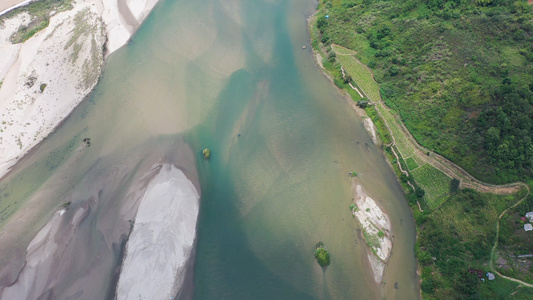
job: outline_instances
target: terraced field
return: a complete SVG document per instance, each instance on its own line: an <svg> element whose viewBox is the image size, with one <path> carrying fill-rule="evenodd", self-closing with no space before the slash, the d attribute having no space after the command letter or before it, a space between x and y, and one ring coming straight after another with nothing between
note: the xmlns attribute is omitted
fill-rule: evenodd
<svg viewBox="0 0 533 300"><path fill-rule="evenodd" d="M449 195L449 190L450 184L452 179L445 174L428 163L415 169L411 173L415 180L418 185L425 190L425 194L424 198L431 209L435 209L447 200Z"/></svg>
<svg viewBox="0 0 533 300"><path fill-rule="evenodd" d="M424 155L406 135L397 118L390 109L386 107L381 101L379 84L373 79L373 75L370 69L357 60L355 56L356 52L352 50L336 45L332 45L332 49L336 54L336 58L345 70L352 78L356 84L369 99L375 103L375 108L384 120L394 139L394 144L402 158L404 159L411 174L418 185L425 190L425 194L424 199L431 209L435 209L448 199L451 177L446 174L429 163L430 158L428 155Z"/></svg>
<svg viewBox="0 0 533 300"><path fill-rule="evenodd" d="M432 210L437 208L448 199L450 184L452 177L458 178L461 182L461 186L475 189L479 191L500 194L514 194L520 189L520 184L496 185L487 184L476 179L461 168L443 157L435 153L431 153L416 142L402 125L397 115L382 102L380 95L380 87L373 77L372 71L358 60L355 56L356 52L352 50L336 45L332 45L332 50L336 53L336 58L347 74L351 76L356 85L375 106L377 113L383 120L386 128L390 131L393 142L389 145L395 145L398 153L404 160L410 173L418 185L425 190L424 199Z"/></svg>
<svg viewBox="0 0 533 300"><path fill-rule="evenodd" d="M354 56L356 52L346 48L336 45L332 45L332 50L336 53L337 57L336 57L340 64L344 67L346 71L352 78L360 89L363 91L367 98L373 102L381 102L380 92L379 91L380 87L378 83L374 80L373 75L370 69L357 60Z"/></svg>
<svg viewBox="0 0 533 300"><path fill-rule="evenodd" d="M419 167L419 166L416 162L413 157L411 157L405 160L405 161L409 170L410 171L411 171Z"/></svg>

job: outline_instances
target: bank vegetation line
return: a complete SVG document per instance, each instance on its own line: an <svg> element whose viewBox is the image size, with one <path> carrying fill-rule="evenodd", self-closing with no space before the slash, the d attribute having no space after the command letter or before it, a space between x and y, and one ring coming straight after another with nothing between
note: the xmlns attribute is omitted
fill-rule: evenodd
<svg viewBox="0 0 533 300"><path fill-rule="evenodd" d="M356 82L362 92L372 105L374 105L379 116L383 121L393 141L387 146L391 146L393 152L399 161L398 156L392 146L396 146L396 138L402 139L408 143L415 152L416 157L422 161L428 163L435 168L441 171L451 178L459 178L461 184L461 188L471 188L481 192L497 194L512 194L518 192L524 183L518 182L501 185L487 183L477 179L462 168L444 157L420 145L404 125L390 109L384 103L379 95L379 90L376 94L379 99L372 99L369 95L369 91L366 91ZM336 55L345 56L350 56L359 64L367 68L373 78L373 72L367 66L363 64L351 53L337 53L336 49L346 49L337 45L332 45L332 49L335 51ZM402 136L395 136L388 119L383 115L384 111L391 115L392 119L398 129L398 133ZM400 165L400 170L407 175L404 171ZM337 59L338 63L342 66L341 62ZM374 78L370 79L375 82Z"/></svg>
<svg viewBox="0 0 533 300"><path fill-rule="evenodd" d="M380 98L379 101L373 101L364 90L360 87L361 91L369 101L374 105L379 116L383 121L390 134L392 142L386 145L391 148L392 152L396 158L396 162L400 171L407 176L409 176L408 171L404 170L400 162L400 158L395 149L396 143L396 138L387 120L383 115L382 110L387 110L387 112L393 116L395 124L399 127L401 136L397 138L405 138L411 145L416 152L415 155L452 178L457 177L461 178L461 184L462 188L471 188L481 192L497 194L512 194L519 191L522 187L528 191L522 198L502 212L498 217L496 224L496 234L495 241L490 254L490 267L491 271L497 274L502 278L533 288L533 285L522 281L518 279L506 276L498 272L494 267L494 255L498 244L500 221L504 214L524 201L530 194L530 189L528 185L522 182L518 182L501 185L497 185L484 182L474 177L462 168L439 154L433 153L428 157L429 150L420 145L414 138L402 122L395 117ZM407 184L415 191L415 187L407 180ZM417 201L418 208L422 213L423 211L418 200ZM350 84L354 90L359 91ZM341 67L343 72L344 76L344 67ZM340 55L350 55L348 54L337 54Z"/></svg>

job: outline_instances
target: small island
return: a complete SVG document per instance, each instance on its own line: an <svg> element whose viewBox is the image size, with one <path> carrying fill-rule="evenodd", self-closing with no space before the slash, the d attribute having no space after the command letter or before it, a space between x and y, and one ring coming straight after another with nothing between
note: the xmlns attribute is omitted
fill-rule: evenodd
<svg viewBox="0 0 533 300"><path fill-rule="evenodd" d="M318 264L323 267L327 267L330 263L330 258L328 249L325 247L323 242L319 241L316 245L316 249L314 254L316 259L317 259Z"/></svg>
<svg viewBox="0 0 533 300"><path fill-rule="evenodd" d="M206 148L202 151L202 153L205 159L208 159L209 158L211 154L210 149Z"/></svg>

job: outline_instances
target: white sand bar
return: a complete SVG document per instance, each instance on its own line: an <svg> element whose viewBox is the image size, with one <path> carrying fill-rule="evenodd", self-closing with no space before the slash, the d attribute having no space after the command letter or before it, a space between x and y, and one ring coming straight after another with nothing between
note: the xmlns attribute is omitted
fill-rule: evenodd
<svg viewBox="0 0 533 300"><path fill-rule="evenodd" d="M371 249L374 255L369 255L369 260L374 272L376 282L380 282L383 275L385 265L390 255L392 247L392 238L390 221L388 217L380 208L377 204L376 201L367 195L362 188L362 186L354 183L354 198L357 209L354 213L361 225L366 239L371 239L372 241L367 240L367 243L371 245Z"/></svg>
<svg viewBox="0 0 533 300"><path fill-rule="evenodd" d="M19 44L12 44L10 38L20 26L28 24L34 17L25 12L12 16L0 25L0 178L4 176L19 159L52 132L61 121L68 116L77 105L84 99L97 83L104 64L104 58L125 44L159 0L75 0L72 10L54 13L48 26L23 43Z"/></svg>
<svg viewBox="0 0 533 300"><path fill-rule="evenodd" d="M160 172L149 184L145 194L139 206L132 232L127 243L125 256L117 288L117 299L169 299L177 294L184 280L186 264L191 253L196 233L196 223L199 207L199 194L191 182L182 171L171 165L162 165Z"/></svg>

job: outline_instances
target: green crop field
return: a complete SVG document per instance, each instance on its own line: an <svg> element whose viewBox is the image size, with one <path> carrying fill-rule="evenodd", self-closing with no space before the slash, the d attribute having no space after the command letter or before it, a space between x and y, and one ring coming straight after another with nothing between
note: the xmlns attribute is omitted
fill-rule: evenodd
<svg viewBox="0 0 533 300"><path fill-rule="evenodd" d="M452 179L445 174L428 163L426 164L417 168L411 172L415 178L416 182L419 186L425 190L425 198L430 208L434 209L447 200L449 192L450 183Z"/></svg>
<svg viewBox="0 0 533 300"><path fill-rule="evenodd" d="M380 86L374 79L371 71L354 57L355 51L336 45L332 45L332 49L337 55L337 59L341 65L345 68L346 72L350 75L356 84L366 95L371 101L381 101L379 92ZM407 138L399 126L398 122L388 109L385 109L379 105L375 105L389 126L396 141L396 145L401 154L404 158L409 157L413 157L417 165L424 164L423 160L415 157L415 151L414 146Z"/></svg>
<svg viewBox="0 0 533 300"><path fill-rule="evenodd" d="M419 167L419 166L416 162L413 157L412 157L405 159L408 169L411 171Z"/></svg>
<svg viewBox="0 0 533 300"><path fill-rule="evenodd" d="M348 54L355 53L355 52L345 48L336 45L332 45L332 49L334 50L337 55L336 57L340 64L344 67L346 71L352 78L371 101L376 102L381 101L380 93L379 91L380 87L378 83L374 80L371 70L369 69L360 62L352 55L345 55Z"/></svg>
<svg viewBox="0 0 533 300"><path fill-rule="evenodd" d="M332 44L331 46L333 50L334 50L337 55L356 55L357 53L356 51L346 48L343 47L338 45Z"/></svg>

